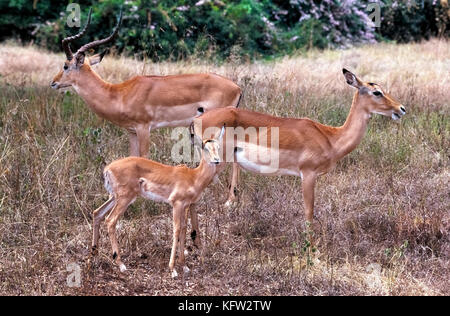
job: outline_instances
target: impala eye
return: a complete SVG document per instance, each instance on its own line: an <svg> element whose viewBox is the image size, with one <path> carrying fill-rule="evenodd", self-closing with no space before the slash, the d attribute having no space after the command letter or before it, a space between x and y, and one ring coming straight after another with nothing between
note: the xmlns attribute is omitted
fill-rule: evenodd
<svg viewBox="0 0 450 316"><path fill-rule="evenodd" d="M68 69L68 65L66 64L64 64L63 69L66 70Z"/></svg>
<svg viewBox="0 0 450 316"><path fill-rule="evenodd" d="M379 91L375 91L374 90L373 95L378 96L382 96L382 93Z"/></svg>

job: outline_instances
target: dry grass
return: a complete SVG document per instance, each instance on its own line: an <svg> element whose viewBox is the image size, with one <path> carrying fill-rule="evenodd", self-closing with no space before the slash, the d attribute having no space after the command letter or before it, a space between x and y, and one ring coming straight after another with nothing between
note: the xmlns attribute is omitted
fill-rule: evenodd
<svg viewBox="0 0 450 316"><path fill-rule="evenodd" d="M319 181L316 196L318 252L313 253L303 250L306 242L300 179L291 177L268 178L251 174L243 174L238 207L230 212L222 208L228 179L224 174L220 183L211 185L197 206L205 246L204 261L195 253L186 259L193 273L183 281L170 279L167 267L170 248L171 226L169 206L140 200L128 210L119 230L121 248L130 271L124 275L119 274L110 257L110 245L103 228L99 256L90 271L86 262L91 237L90 212L108 197L102 185L101 172L104 164L127 154L128 140L123 131L97 118L77 95L57 93L48 87L51 77L62 67L63 57L30 47L2 44L0 50L0 294L60 295L64 294L245 295L360 295L450 295L450 257L450 148L450 42L433 40L419 44L400 45L384 44L341 51L312 52L300 57L243 65L230 61L220 66L198 61L154 64L108 56L96 70L107 80L117 82L136 74L168 74L212 71L230 77L243 88L245 94L242 106L282 116L309 117L330 125L341 125L347 115L353 92L344 82L341 73L342 66L348 67L365 79L374 81L389 89L406 106L408 113L398 124L382 117L374 117L362 144L341 162L336 169ZM153 132L150 158L170 164L170 129ZM82 284L80 288L69 288L66 283L68 263L78 263L82 269Z"/></svg>

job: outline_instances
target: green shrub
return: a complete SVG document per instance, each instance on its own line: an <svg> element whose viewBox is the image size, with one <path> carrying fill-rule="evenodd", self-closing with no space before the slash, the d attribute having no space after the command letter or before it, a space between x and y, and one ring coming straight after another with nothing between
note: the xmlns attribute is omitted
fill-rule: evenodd
<svg viewBox="0 0 450 316"><path fill-rule="evenodd" d="M115 50L141 58L149 58L156 61L166 59L175 60L193 55L203 58L217 56L222 59L232 55L251 59L289 54L299 50L312 48L343 47L366 42L374 42L376 38L394 40L403 42L436 36L448 36L449 23L448 6L444 0L403 1L381 0L382 27L375 29L369 18L368 3L373 1L357 0L338 1L334 0L313 1L299 0L174 0L159 1L137 0L110 0L98 1L76 0L82 10L82 25L86 20L89 7L93 8L92 24L85 37L73 44L73 49L91 40L107 37L116 23L119 10L123 10L124 20L118 37L115 42ZM15 38L23 42L32 41L53 51L61 51L61 40L65 37L77 33L80 28L69 28L66 23L69 14L66 10L67 3L47 0L32 1L22 0L0 0L0 40Z"/></svg>
<svg viewBox="0 0 450 316"><path fill-rule="evenodd" d="M381 11L382 22L379 32L384 38L403 42L417 41L423 39L427 39L433 36L448 36L450 28L450 13L447 1L429 0L410 0L406 1L390 0L383 0L382 10Z"/></svg>

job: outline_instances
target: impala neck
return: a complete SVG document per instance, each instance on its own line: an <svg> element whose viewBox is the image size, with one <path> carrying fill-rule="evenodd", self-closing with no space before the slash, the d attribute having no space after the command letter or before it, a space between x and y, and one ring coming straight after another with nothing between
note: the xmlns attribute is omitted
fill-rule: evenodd
<svg viewBox="0 0 450 316"><path fill-rule="evenodd" d="M200 192L207 186L208 186L213 179L216 174L217 169L217 165L207 162L204 156L205 155L203 155L199 165L197 168L193 169L195 173L196 179L196 186L199 186L200 190Z"/></svg>
<svg viewBox="0 0 450 316"><path fill-rule="evenodd" d="M354 96L351 108L348 116L343 126L339 127L336 135L337 139L335 142L335 149L337 153L337 160L343 157L355 149L360 143L366 131L369 120L371 115L361 104L362 101L358 91Z"/></svg>
<svg viewBox="0 0 450 316"><path fill-rule="evenodd" d="M87 65L83 65L83 69L79 69L80 73L79 77L73 85L72 85L76 91L87 104L91 109L99 115L104 117L110 112L113 105L109 100L113 100L113 94L111 88L111 84L105 81Z"/></svg>

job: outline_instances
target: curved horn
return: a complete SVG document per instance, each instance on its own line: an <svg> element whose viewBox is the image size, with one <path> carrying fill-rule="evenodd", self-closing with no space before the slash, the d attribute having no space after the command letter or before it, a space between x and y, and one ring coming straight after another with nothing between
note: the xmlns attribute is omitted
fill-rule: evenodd
<svg viewBox="0 0 450 316"><path fill-rule="evenodd" d="M108 37L104 39L91 42L82 46L76 53L75 55L80 54L78 53L83 53L88 50L92 48L100 45L105 44L113 40L116 35L117 35L121 24L122 18L122 11L121 9L119 17L118 22L112 34Z"/></svg>
<svg viewBox="0 0 450 316"><path fill-rule="evenodd" d="M82 37L86 32L89 25L90 25L91 19L92 8L90 8L88 16L88 19L86 24L82 31L77 34L73 36L64 38L62 41L62 46L68 60L70 61L73 57L73 55L69 45L70 42L76 39L78 39Z"/></svg>

